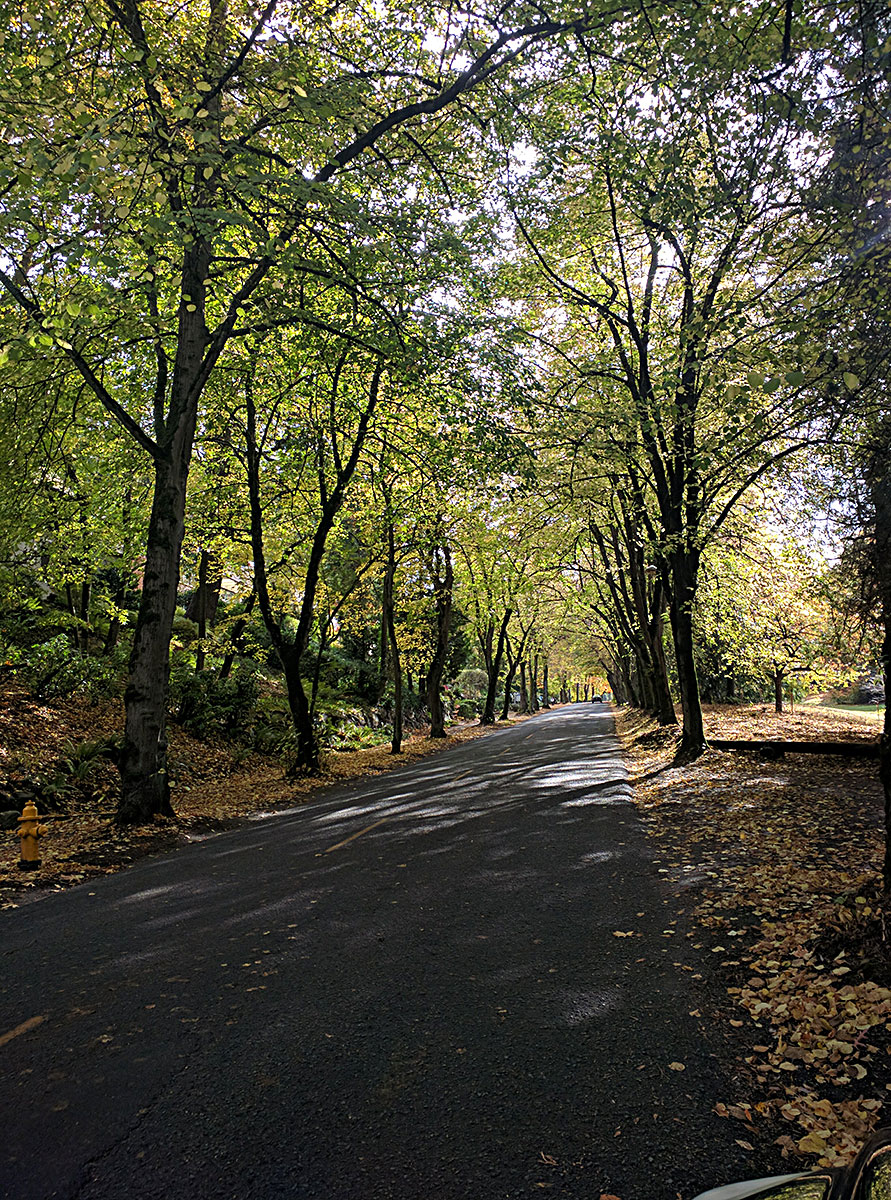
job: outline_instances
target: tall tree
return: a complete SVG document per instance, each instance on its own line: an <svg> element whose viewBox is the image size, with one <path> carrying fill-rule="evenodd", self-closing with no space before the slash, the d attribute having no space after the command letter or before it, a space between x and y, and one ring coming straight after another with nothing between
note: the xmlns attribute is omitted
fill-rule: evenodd
<svg viewBox="0 0 891 1200"><path fill-rule="evenodd" d="M826 225L805 226L800 219L802 132L786 106L766 103L760 65L717 62L704 89L688 73L653 84L626 67L598 77L596 88L559 95L560 113L549 99L541 102L542 150L538 163L514 188L517 228L539 282L529 275L527 295L549 321L534 327L551 358L568 438L634 474L638 517L652 516L651 552L662 577L671 625L683 717L682 752L697 754L705 740L695 656L694 612L702 550L752 483L799 445L819 382L835 364L801 343L806 301L828 235ZM556 303L562 318L555 325L551 313Z"/></svg>
<svg viewBox="0 0 891 1200"><path fill-rule="evenodd" d="M133 823L170 810L165 731L170 631L176 602L188 475L199 412L210 381L233 339L260 325L313 316L303 311L300 281L316 273L349 276L350 260L339 253L333 231L351 225L356 246L369 228L362 202L386 190L394 159L409 158L434 175L436 155L424 143L466 94L524 55L532 53L579 20L499 9L450 19L434 49L427 48L422 33L440 26L435 13L302 8L270 0L260 12L242 3L171 4L156 0L113 0L67 8L20 5L3 41L0 111L17 136L4 140L0 161L4 200L0 229L8 356L65 355L104 407L151 462L155 482L141 601L130 663L118 820ZM287 281L290 312L285 315L276 299Z"/></svg>

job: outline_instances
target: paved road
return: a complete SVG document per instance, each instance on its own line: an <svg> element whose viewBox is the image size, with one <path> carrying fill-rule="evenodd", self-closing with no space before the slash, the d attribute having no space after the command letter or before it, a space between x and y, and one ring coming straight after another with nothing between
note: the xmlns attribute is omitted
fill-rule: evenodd
<svg viewBox="0 0 891 1200"><path fill-rule="evenodd" d="M394 773L329 791L312 804L139 864L130 870L0 915L0 1035L33 1018L43 1021L0 1045L0 1195L15 1198L384 1200L497 1200L544 1195L598 1200L603 1191L628 1200L683 1200L735 1168L725 1126L708 1112L726 1094L695 1017L690 974L675 967L679 938L665 934L673 900L663 891L624 781L609 716L599 704L562 708Z"/></svg>

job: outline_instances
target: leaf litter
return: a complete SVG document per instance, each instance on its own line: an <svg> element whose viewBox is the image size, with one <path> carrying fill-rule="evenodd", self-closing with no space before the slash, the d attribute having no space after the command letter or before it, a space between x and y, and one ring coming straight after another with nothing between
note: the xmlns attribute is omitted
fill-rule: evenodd
<svg viewBox="0 0 891 1200"><path fill-rule="evenodd" d="M635 800L660 851L657 867L685 900L690 940L696 950L722 955L708 962L709 1019L722 1022L734 1063L738 1094L715 1106L716 1116L742 1124L749 1135L778 1147L781 1157L829 1166L849 1163L891 1099L891 971L889 902L881 893L882 795L875 763L823 755L792 755L765 763L755 753L709 751L693 764L673 765L676 735L627 710L619 711L619 725L635 781ZM726 738L875 740L876 731L852 715L808 711L785 718L760 707L707 706L707 732ZM733 1139L748 1150L750 1137Z"/></svg>
<svg viewBox="0 0 891 1200"><path fill-rule="evenodd" d="M171 721L168 725L171 793L175 819L158 818L145 827L117 827L114 819L119 783L116 768L109 762L98 763L87 786L71 789L58 811L49 811L39 802L40 816L50 831L42 841L40 871L19 871L19 840L14 830L0 831L0 910L120 870L146 855L170 851L194 835L236 827L260 813L270 813L309 801L317 789L350 779L378 775L492 731L490 727L463 724L450 727L447 739L429 739L422 732L405 738L401 755L393 756L387 746L325 753L320 778L287 779L275 758L249 753L220 739L198 740ZM123 703L119 700L94 702L78 696L39 702L13 679L0 677L0 778L18 787L26 778L49 778L71 747L118 735L123 727ZM510 725L529 719L525 716L512 718Z"/></svg>

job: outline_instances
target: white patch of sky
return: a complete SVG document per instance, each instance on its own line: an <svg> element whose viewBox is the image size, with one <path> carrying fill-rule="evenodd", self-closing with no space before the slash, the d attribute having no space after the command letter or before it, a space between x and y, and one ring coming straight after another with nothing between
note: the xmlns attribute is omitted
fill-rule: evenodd
<svg viewBox="0 0 891 1200"><path fill-rule="evenodd" d="M440 56L442 61L446 56L446 38L432 31L428 31L422 44L422 49ZM449 58L449 65L451 69L458 71L466 70L470 63L470 57L462 52L453 54Z"/></svg>

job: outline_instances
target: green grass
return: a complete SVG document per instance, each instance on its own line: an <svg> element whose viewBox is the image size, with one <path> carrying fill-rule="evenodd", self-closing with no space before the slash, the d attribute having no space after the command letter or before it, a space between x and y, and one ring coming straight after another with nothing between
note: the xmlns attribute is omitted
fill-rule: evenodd
<svg viewBox="0 0 891 1200"><path fill-rule="evenodd" d="M856 704L846 704L819 703L812 706L837 712L851 712L875 714L881 715L884 714L884 705Z"/></svg>

